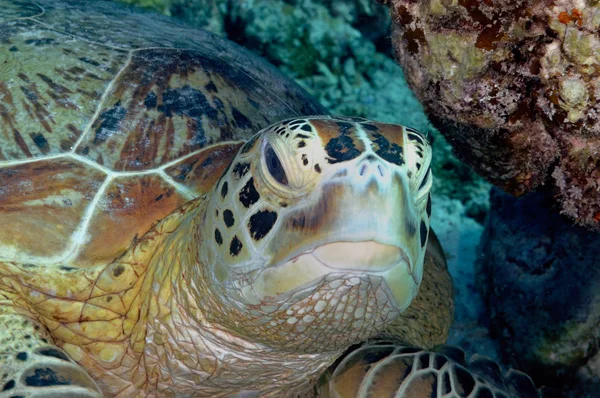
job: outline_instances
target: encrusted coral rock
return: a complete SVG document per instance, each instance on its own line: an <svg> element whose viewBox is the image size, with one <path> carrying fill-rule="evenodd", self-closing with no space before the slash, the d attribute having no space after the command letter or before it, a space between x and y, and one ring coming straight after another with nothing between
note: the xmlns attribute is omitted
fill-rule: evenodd
<svg viewBox="0 0 600 398"><path fill-rule="evenodd" d="M523 194L549 181L557 187L561 210L580 224L600 230L600 81L600 3L596 0L565 0L543 1L509 0L388 0L394 24L393 39L398 59L403 67L410 86L424 104L432 121L451 142L457 155L494 184L515 195Z"/></svg>
<svg viewBox="0 0 600 398"><path fill-rule="evenodd" d="M552 195L546 192L528 194L518 199L494 188L491 194L491 208L481 242L477 278L489 311L492 332L499 341L506 360L529 373L539 384L552 385L564 389L565 397L568 385L579 388L592 385L600 386L599 359L592 359L598 355L598 343L600 336L600 269L597 265L600 248L600 235L579 226L574 226L568 218L553 211ZM579 391L575 397L588 396Z"/></svg>

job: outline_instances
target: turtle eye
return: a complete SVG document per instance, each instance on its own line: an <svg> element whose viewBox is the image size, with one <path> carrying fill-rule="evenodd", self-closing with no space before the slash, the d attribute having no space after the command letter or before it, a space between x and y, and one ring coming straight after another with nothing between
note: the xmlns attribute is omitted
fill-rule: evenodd
<svg viewBox="0 0 600 398"><path fill-rule="evenodd" d="M282 185L288 185L288 181L286 176L285 171L277 155L271 145L267 145L265 152L265 159L267 166L267 168L272 177Z"/></svg>

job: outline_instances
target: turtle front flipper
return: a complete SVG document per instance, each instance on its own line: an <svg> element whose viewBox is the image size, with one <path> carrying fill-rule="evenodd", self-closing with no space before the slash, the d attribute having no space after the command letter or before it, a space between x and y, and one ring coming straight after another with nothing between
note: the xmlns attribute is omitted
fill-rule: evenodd
<svg viewBox="0 0 600 398"><path fill-rule="evenodd" d="M29 316L15 312L0 293L0 397L43 397L47 398L56 397L64 398L71 397L103 397L97 385L82 367L71 360L65 352L53 344L52 339L46 328Z"/></svg>
<svg viewBox="0 0 600 398"><path fill-rule="evenodd" d="M540 394L533 382L526 374L511 369L503 376L498 365L489 359L475 354L467 364L464 352L456 347L441 346L431 351L400 345L394 342L376 341L352 351L335 366L326 386L322 385L318 397L323 398L352 398L390 396L402 398L439 398L443 397L476 398L539 398Z"/></svg>

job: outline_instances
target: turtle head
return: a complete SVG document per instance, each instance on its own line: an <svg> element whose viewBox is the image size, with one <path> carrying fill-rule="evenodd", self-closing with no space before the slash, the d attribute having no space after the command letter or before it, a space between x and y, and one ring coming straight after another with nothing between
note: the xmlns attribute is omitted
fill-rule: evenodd
<svg viewBox="0 0 600 398"><path fill-rule="evenodd" d="M426 139L418 132L401 126L372 122L356 118L320 116L284 121L261 131L243 146L213 190L202 225L201 261L209 270L211 296L216 296L220 307L209 312L222 323L263 343L307 352L341 348L382 331L397 315L406 309L416 295L421 282L431 206L429 191L432 183L430 167L431 149Z"/></svg>

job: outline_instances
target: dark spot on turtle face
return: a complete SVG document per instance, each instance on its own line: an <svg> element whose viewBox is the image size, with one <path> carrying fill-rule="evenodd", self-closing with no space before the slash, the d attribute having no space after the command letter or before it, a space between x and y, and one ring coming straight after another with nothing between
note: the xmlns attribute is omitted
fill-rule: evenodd
<svg viewBox="0 0 600 398"><path fill-rule="evenodd" d="M240 253L243 246L242 243L237 236L234 236L231 242L230 247L230 252L231 256L236 256Z"/></svg>
<svg viewBox="0 0 600 398"><path fill-rule="evenodd" d="M16 383L15 382L14 380L9 380L8 382L4 384L2 391L6 391L10 390L14 388Z"/></svg>
<svg viewBox="0 0 600 398"><path fill-rule="evenodd" d="M10 52L15 52L19 51L17 47L15 46L11 46L9 49Z"/></svg>
<svg viewBox="0 0 600 398"><path fill-rule="evenodd" d="M28 354L25 352L20 352L16 355L16 359L22 361L26 361L28 357Z"/></svg>
<svg viewBox="0 0 600 398"><path fill-rule="evenodd" d="M28 268L37 268L37 265L29 263L25 263L24 265L23 263L23 267Z"/></svg>
<svg viewBox="0 0 600 398"><path fill-rule="evenodd" d="M249 220L248 225L252 238L257 241L262 239L270 232L274 225L277 219L277 213L267 210L261 210L252 215Z"/></svg>
<svg viewBox="0 0 600 398"><path fill-rule="evenodd" d="M427 227L424 221L422 220L420 224L420 236L421 246L424 247L426 243L427 239L427 235L428 231Z"/></svg>
<svg viewBox="0 0 600 398"><path fill-rule="evenodd" d="M52 348L41 348L35 351L40 355L49 357L53 357L59 359L70 362L70 360L66 354L56 349Z"/></svg>
<svg viewBox="0 0 600 398"><path fill-rule="evenodd" d="M256 142L260 136L260 134L255 134L250 140L244 144L240 150L241 153L244 154L249 152L253 147Z"/></svg>
<svg viewBox="0 0 600 398"><path fill-rule="evenodd" d="M298 148L302 148L306 146L306 145L305 141L300 141L297 146Z"/></svg>
<svg viewBox="0 0 600 398"><path fill-rule="evenodd" d="M424 143L422 138L420 135L410 132L407 135L409 139L416 141L422 145L424 145Z"/></svg>
<svg viewBox="0 0 600 398"><path fill-rule="evenodd" d="M308 162L307 156L306 154L302 154L301 158L304 166L308 165L309 161Z"/></svg>
<svg viewBox="0 0 600 398"><path fill-rule="evenodd" d="M475 386L475 381L471 374L467 370L460 366L455 366L454 371L459 385L456 389L458 393L464 396L470 395L473 390Z"/></svg>
<svg viewBox="0 0 600 398"><path fill-rule="evenodd" d="M214 82L211 81L205 85L205 88L208 92L213 93L218 93L218 90Z"/></svg>
<svg viewBox="0 0 600 398"><path fill-rule="evenodd" d="M33 141L38 148L39 148L41 152L45 154L48 153L49 149L49 145L47 140L46 139L43 134L39 133L31 133L30 136Z"/></svg>
<svg viewBox="0 0 600 398"><path fill-rule="evenodd" d="M41 341L47 344L48 342L48 340L44 338L43 338L39 340L41 340Z"/></svg>
<svg viewBox="0 0 600 398"><path fill-rule="evenodd" d="M328 163L332 164L351 160L359 156L361 152L356 148L352 138L347 135L341 135L337 137L330 140L325 147L328 157Z"/></svg>
<svg viewBox="0 0 600 398"><path fill-rule="evenodd" d="M436 353L435 355L434 353L433 365L434 369L439 370L448 362L447 358L444 356Z"/></svg>
<svg viewBox="0 0 600 398"><path fill-rule="evenodd" d="M235 123L238 128L245 129L250 129L252 128L252 124L250 120L241 112L236 108L232 106L232 115L234 119Z"/></svg>
<svg viewBox="0 0 600 398"><path fill-rule="evenodd" d="M303 125L300 129L304 131L311 132L312 132L312 127L310 125L306 124L304 125Z"/></svg>
<svg viewBox="0 0 600 398"><path fill-rule="evenodd" d="M296 135L294 138L301 139L308 139L309 137L303 134L299 134L301 133L297 134Z"/></svg>
<svg viewBox="0 0 600 398"><path fill-rule="evenodd" d="M125 270L124 266L121 264L120 264L114 268L113 273L114 277L119 277Z"/></svg>
<svg viewBox="0 0 600 398"><path fill-rule="evenodd" d="M375 153L382 158L390 163L398 165L404 164L403 153L403 148L399 145L395 143L390 143L390 141L381 134L373 132L370 135Z"/></svg>
<svg viewBox="0 0 600 398"><path fill-rule="evenodd" d="M152 109L156 108L158 103L156 94L154 91L150 91L147 95L144 100L144 106L148 109Z"/></svg>
<svg viewBox="0 0 600 398"><path fill-rule="evenodd" d="M418 189L421 190L426 184L429 178L430 172L430 168L429 168L426 173L425 176L420 184Z"/></svg>
<svg viewBox="0 0 600 398"><path fill-rule="evenodd" d="M319 163L315 164L314 169L317 173L321 173L321 168L319 164L317 164Z"/></svg>
<svg viewBox="0 0 600 398"><path fill-rule="evenodd" d="M28 334L23 337L26 339L31 339L31 335Z"/></svg>
<svg viewBox="0 0 600 398"><path fill-rule="evenodd" d="M306 120L302 119L294 119L289 122L289 127L292 128L298 127L300 125L306 123Z"/></svg>
<svg viewBox="0 0 600 398"><path fill-rule="evenodd" d="M426 212L429 219L431 217L432 205L431 198L431 194L428 194L427 202L426 207Z"/></svg>
<svg viewBox="0 0 600 398"><path fill-rule="evenodd" d="M39 368L35 369L35 373L31 375L25 377L25 383L27 386L38 387L50 386L59 385L70 385L71 383L63 377L59 376L56 372L51 369L46 367L47 368Z"/></svg>
<svg viewBox="0 0 600 398"><path fill-rule="evenodd" d="M223 218L225 223L227 227L231 227L234 225L235 221L232 210L227 209L223 211Z"/></svg>
<svg viewBox="0 0 600 398"><path fill-rule="evenodd" d="M95 134L93 142L94 145L99 145L103 143L120 130L121 122L126 118L127 110L121 106L120 101L116 101L118 102L110 108L101 113L98 119L100 124L95 130Z"/></svg>
<svg viewBox="0 0 600 398"><path fill-rule="evenodd" d="M418 162L417 161L416 166L417 170L420 170L421 166L422 165Z"/></svg>
<svg viewBox="0 0 600 398"><path fill-rule="evenodd" d="M215 229L215 235L214 233L215 240L218 245L222 245L223 241L223 239L220 231L217 227L217 229Z"/></svg>
<svg viewBox="0 0 600 398"><path fill-rule="evenodd" d="M111 302L113 300L113 296L107 296L106 299L107 302Z"/></svg>
<svg viewBox="0 0 600 398"><path fill-rule="evenodd" d="M260 195L257 191L254 185L253 178L252 176L247 182L244 187L240 190L239 197L240 202L244 207L248 208L254 204L260 199Z"/></svg>
<svg viewBox="0 0 600 398"><path fill-rule="evenodd" d="M228 182L226 181L222 183L221 190L221 197L224 199L226 196L228 192Z"/></svg>
<svg viewBox="0 0 600 398"><path fill-rule="evenodd" d="M233 175L238 179L240 179L246 175L250 168L250 164L245 162L240 162L235 165L233 169Z"/></svg>
<svg viewBox="0 0 600 398"><path fill-rule="evenodd" d="M163 196L163 194L160 194L156 197L155 197L154 201L157 202L161 200L162 200Z"/></svg>
<svg viewBox="0 0 600 398"><path fill-rule="evenodd" d="M285 208L289 205L288 204L284 202L280 202L279 205L280 207Z"/></svg>

